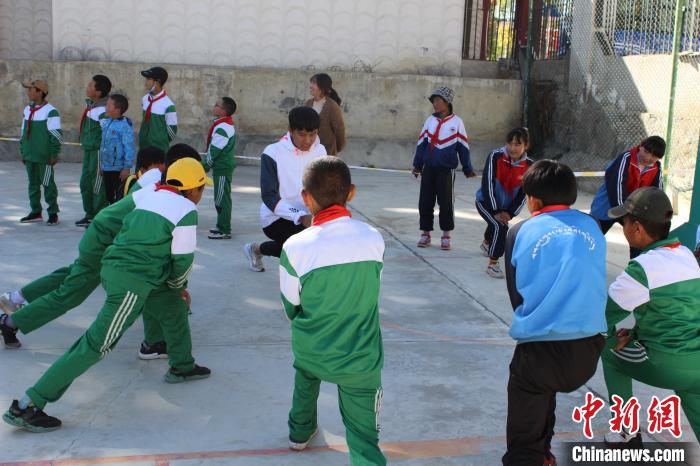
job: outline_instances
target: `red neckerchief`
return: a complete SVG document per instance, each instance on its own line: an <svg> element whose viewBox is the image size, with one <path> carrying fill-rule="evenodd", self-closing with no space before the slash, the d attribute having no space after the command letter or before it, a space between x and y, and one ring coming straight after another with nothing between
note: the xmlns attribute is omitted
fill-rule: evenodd
<svg viewBox="0 0 700 466"><path fill-rule="evenodd" d="M214 130L217 125L224 122L229 124L233 127L233 121L231 116L227 116L218 119L214 121L208 132L206 144L206 150L208 150L210 145L213 133Z"/></svg>
<svg viewBox="0 0 700 466"><path fill-rule="evenodd" d="M349 210L342 206L338 205L332 205L314 215L312 225L317 226L342 217L350 217L352 216Z"/></svg>
<svg viewBox="0 0 700 466"><path fill-rule="evenodd" d="M507 166L507 170L502 174L497 171L497 177L503 185L503 187L511 197L514 197L515 191L522 186L522 178L528 167L526 158L528 153L525 153L516 161L511 158L505 150L501 159Z"/></svg>
<svg viewBox="0 0 700 466"><path fill-rule="evenodd" d="M155 191L165 190L166 191L172 192L180 195L180 191L175 187L158 183L156 185Z"/></svg>
<svg viewBox="0 0 700 466"><path fill-rule="evenodd" d="M453 117L454 117L454 113L449 115L443 118L438 118L438 124L434 133L430 138L430 144L431 148L433 148L438 144L440 132L442 125Z"/></svg>
<svg viewBox="0 0 700 466"><path fill-rule="evenodd" d="M27 126L26 137L27 141L30 137L31 123L32 123L33 117L36 112L47 104L49 102L44 102L42 105L38 106L30 106L30 113Z"/></svg>
<svg viewBox="0 0 700 466"><path fill-rule="evenodd" d="M153 99L153 96L149 94L148 97L149 104L146 110L146 112L144 116L144 121L147 122L150 120L152 107L153 103L163 98L167 95L166 91L163 90L161 94L157 97Z"/></svg>
<svg viewBox="0 0 700 466"><path fill-rule="evenodd" d="M531 216L533 217L538 215L555 211L567 210L570 209L570 205L548 205L539 210L532 213Z"/></svg>
<svg viewBox="0 0 700 466"><path fill-rule="evenodd" d="M639 146L635 146L629 150L630 154L630 162L628 170L628 175L626 187L628 192L630 194L641 187L652 186L656 176L657 164L655 163L648 166L641 166L639 159Z"/></svg>
<svg viewBox="0 0 700 466"><path fill-rule="evenodd" d="M80 120L79 129L79 143L82 135L82 127L83 129L84 122L89 112L90 108L90 104L85 103L87 104L83 112Z"/></svg>
<svg viewBox="0 0 700 466"><path fill-rule="evenodd" d="M673 249L677 248L681 246L681 243L679 242L675 242L660 247L665 248Z"/></svg>

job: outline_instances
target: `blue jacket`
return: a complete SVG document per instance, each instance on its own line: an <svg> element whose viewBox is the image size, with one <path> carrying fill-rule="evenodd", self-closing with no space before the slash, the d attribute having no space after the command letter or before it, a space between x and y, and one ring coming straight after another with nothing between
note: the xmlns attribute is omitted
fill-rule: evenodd
<svg viewBox="0 0 700 466"><path fill-rule="evenodd" d="M592 336L607 331L605 312L607 298L606 279L606 241L596 221L588 215L564 206L548 206L510 229L507 236L505 258L507 286L515 314L511 325L510 336L519 342L573 340Z"/></svg>
<svg viewBox="0 0 700 466"><path fill-rule="evenodd" d="M422 170L425 165L434 168L456 169L461 162L463 172L468 175L474 171L471 163L468 138L464 124L458 116L453 114L441 119L437 114L433 114L426 120L419 137L413 163L414 168Z"/></svg>
<svg viewBox="0 0 700 466"><path fill-rule="evenodd" d="M525 153L516 163L510 158L505 147L491 151L487 158L482 176L481 188L476 192L476 199L490 210L494 212L506 211L513 217L517 216L525 203L525 194L522 188L522 177L533 162Z"/></svg>
<svg viewBox="0 0 700 466"><path fill-rule="evenodd" d="M591 215L595 218L601 220L611 220L608 215L608 210L622 204L630 194L638 188L648 186L661 187L662 181L661 174L663 170L659 161L648 167L641 167L638 162L638 154L639 146L630 149L619 155L606 166L604 183L602 184L592 202L591 209Z"/></svg>
<svg viewBox="0 0 700 466"><path fill-rule="evenodd" d="M131 119L124 117L117 119L106 117L100 121L102 129L102 141L99 154L100 160L100 167L102 171L120 171L125 168L131 169L134 165L135 155L134 133Z"/></svg>

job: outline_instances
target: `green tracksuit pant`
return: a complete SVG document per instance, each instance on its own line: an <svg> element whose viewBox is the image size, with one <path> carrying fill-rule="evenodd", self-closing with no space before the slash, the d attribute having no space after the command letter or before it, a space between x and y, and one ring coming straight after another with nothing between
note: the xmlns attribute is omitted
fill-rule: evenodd
<svg viewBox="0 0 700 466"><path fill-rule="evenodd" d="M633 362L623 359L610 350L616 345L616 337L608 338L606 346L602 353L602 357L605 380L610 400L613 395L618 395L626 402L633 396L632 387L633 379L650 386L673 390L680 399L682 407L695 434L696 438L700 440L700 369L700 353L696 354L681 355L661 352L657 350L646 348L647 359L641 362ZM625 349L629 348L631 352L624 352L623 356L639 351L639 347L634 347L630 344Z"/></svg>
<svg viewBox="0 0 700 466"><path fill-rule="evenodd" d="M28 177L28 191L31 213L36 214L42 212L41 197L41 187L44 186L44 198L48 206L47 211L49 215L57 214L59 210L57 201L58 193L56 185L54 181L54 167L46 164L26 161L24 161Z"/></svg>
<svg viewBox="0 0 700 466"><path fill-rule="evenodd" d="M143 314L144 332L145 341L150 344L165 340L167 349L170 366L174 367L181 371L186 372L194 369L195 361L192 355L192 345L188 314L189 310L186 302L182 299L180 290L172 290L164 284L152 291L148 298Z"/></svg>
<svg viewBox="0 0 700 466"><path fill-rule="evenodd" d="M99 171L99 150L88 150L84 149L84 153L80 183L80 190L82 198L83 209L86 217L92 219L103 208L107 205L106 200L105 189Z"/></svg>
<svg viewBox="0 0 700 466"><path fill-rule="evenodd" d="M338 385L338 394L340 411L346 430L346 437L352 466L365 466L386 465L386 460L378 445L379 431L378 419L382 396L382 387L352 387L345 385ZM321 379L306 371L296 368L295 383L292 405L289 415L288 425L291 439L298 442L305 442L317 428L317 399L319 395Z"/></svg>
<svg viewBox="0 0 700 466"><path fill-rule="evenodd" d="M121 337L140 315L146 299L151 290L145 291L142 283L133 285L127 281L111 282L104 279L102 283L107 296L104 304L93 323L81 337L56 361L49 368L35 384L26 392L36 406L43 409L48 402L55 402L62 396L72 383L76 379L108 354L116 345Z"/></svg>
<svg viewBox="0 0 700 466"><path fill-rule="evenodd" d="M48 275L32 282L21 290L22 294L29 303L11 315L13 322L23 334L27 334L39 328L83 303L87 298L100 284L100 270L99 261L86 260L80 255L77 260L70 266L59 269Z"/></svg>
<svg viewBox="0 0 700 466"><path fill-rule="evenodd" d="M233 170L218 171L214 169L213 174L215 203L215 207L217 212L217 220L216 229L223 233L227 234L231 234L231 219L232 211L231 188Z"/></svg>
<svg viewBox="0 0 700 466"><path fill-rule="evenodd" d="M38 279L23 288L20 292L29 303L13 314L13 322L23 334L28 334L83 303L87 298L100 284L100 269L99 260L87 260L81 256L68 267L61 268L46 276ZM192 344L186 303L182 300L180 291L172 290L164 284L151 292L146 300L144 314L144 327L154 339L145 341L151 342L165 341L167 346L170 366L186 372L194 368L195 361L192 355Z"/></svg>

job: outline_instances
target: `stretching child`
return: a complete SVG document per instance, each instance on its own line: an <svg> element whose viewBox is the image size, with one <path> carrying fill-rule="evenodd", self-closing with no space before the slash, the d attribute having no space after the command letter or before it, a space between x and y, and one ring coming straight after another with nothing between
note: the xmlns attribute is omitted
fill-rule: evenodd
<svg viewBox="0 0 700 466"><path fill-rule="evenodd" d="M258 272L265 271L262 256L279 257L283 246L287 239L310 225L311 216L304 204L301 194L302 182L300 175L308 164L315 159L326 154L325 148L321 145L318 135L320 120L319 114L310 107L296 107L289 112L289 131L280 141L265 148L261 158L261 174L260 178L262 203L260 207L260 214L263 233L271 240L263 243L248 243L243 247L251 270Z"/></svg>
<svg viewBox="0 0 700 466"><path fill-rule="evenodd" d="M622 205L609 210L608 217L612 219L623 218L623 232L631 247L642 251L610 286L606 315L609 328L607 345L602 355L604 374L609 396L618 395L625 403L632 398L632 379L652 386L673 390L680 398L683 409L696 436L700 440L700 327L700 269L691 251L680 244L676 238L669 238L673 209L670 201L662 190L652 187L644 187L632 192ZM605 442L618 446L641 447L641 434L629 432L623 428L621 432L606 434ZM615 328L632 313L636 317L633 329Z"/></svg>
<svg viewBox="0 0 700 466"><path fill-rule="evenodd" d="M118 236L104 254L101 273L102 283L107 296L104 305L93 323L82 337L75 342L68 351L51 366L21 400L14 400L3 418L7 423L34 432L48 432L60 427L61 421L44 413L43 409L47 403L57 401L77 378L107 355L116 345L123 334L139 316L145 301L153 289L164 283L175 289L182 289L192 269L196 245L197 205L201 199L205 184L210 184L200 163L191 159L183 159L172 165L167 172L167 185L160 185L154 190L140 190L132 196L137 207L124 219L124 224Z"/></svg>
<svg viewBox="0 0 700 466"><path fill-rule="evenodd" d="M353 218L345 206L356 195L349 169L343 161L327 155L311 162L304 171L302 195L306 206L313 216L312 226L286 241L280 259L280 284L285 312L291 322L296 374L292 406L289 415L289 447L295 450L303 450L317 432L317 401L321 380L337 384L341 415L345 426L351 465L386 465L386 460L378 446L378 416L382 398L381 371L383 364L383 350L379 319L379 291L385 245L380 232Z"/></svg>
<svg viewBox="0 0 700 466"><path fill-rule="evenodd" d="M560 392L568 393L578 389L594 375L604 342L600 333L605 331L605 263L606 241L597 224L590 216L569 208L577 198L576 178L570 168L555 161L541 160L532 165L524 175L522 184L531 218L516 225L509 231L506 243L506 280L514 315L510 334L517 342L510 368L510 376L508 384L507 451L503 457L503 465L555 465L556 461L550 450L555 422L556 394Z"/></svg>
<svg viewBox="0 0 700 466"><path fill-rule="evenodd" d="M133 126L130 119L123 116L128 108L128 100L121 94L112 94L107 101L106 106L105 118L101 120L102 136L102 142L100 148L100 154L101 172L104 182L106 199L108 204L114 204L117 199L117 191L121 183L127 179L133 167L135 151Z"/></svg>
<svg viewBox="0 0 700 466"><path fill-rule="evenodd" d="M647 186L660 187L662 182L662 169L660 161L664 156L666 145L665 140L658 136L650 136L642 141L639 145L631 148L619 155L606 166L604 182L599 189L592 202L591 209L591 216L597 220L604 235L616 223L621 221L617 219L613 219L608 216L608 211L612 208L622 205L629 195L638 188ZM630 259L635 257L641 252L630 245Z"/></svg>
<svg viewBox="0 0 700 466"><path fill-rule="evenodd" d="M476 176L471 164L467 134L462 119L454 114L452 103L455 91L445 86L435 90L429 97L435 111L426 121L422 128L413 162L413 173L415 177L421 176L419 203L420 227L422 233L417 246L422 248L430 246L434 217L433 210L437 199L440 208L439 221L442 232L441 250L451 250L451 232L454 228L454 188L455 176L454 171L461 162L463 174L468 178Z"/></svg>
<svg viewBox="0 0 700 466"><path fill-rule="evenodd" d="M488 224L480 247L483 254L490 258L486 271L489 276L496 278L505 278L498 262L504 251L509 221L517 215L525 204L525 195L522 189L522 177L533 161L527 157L527 150L529 146L529 133L527 128L520 127L511 130L506 137L506 145L493 151L487 158L482 176L482 184L476 195L476 209Z"/></svg>

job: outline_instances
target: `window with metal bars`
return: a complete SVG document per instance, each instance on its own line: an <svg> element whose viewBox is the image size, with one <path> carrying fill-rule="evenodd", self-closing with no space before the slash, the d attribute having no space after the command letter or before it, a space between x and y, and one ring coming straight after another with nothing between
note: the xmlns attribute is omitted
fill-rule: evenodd
<svg viewBox="0 0 700 466"><path fill-rule="evenodd" d="M513 57L515 41L515 24L516 0L465 0L465 23L463 47L463 58L474 60L490 60L494 61L502 58L509 59Z"/></svg>

